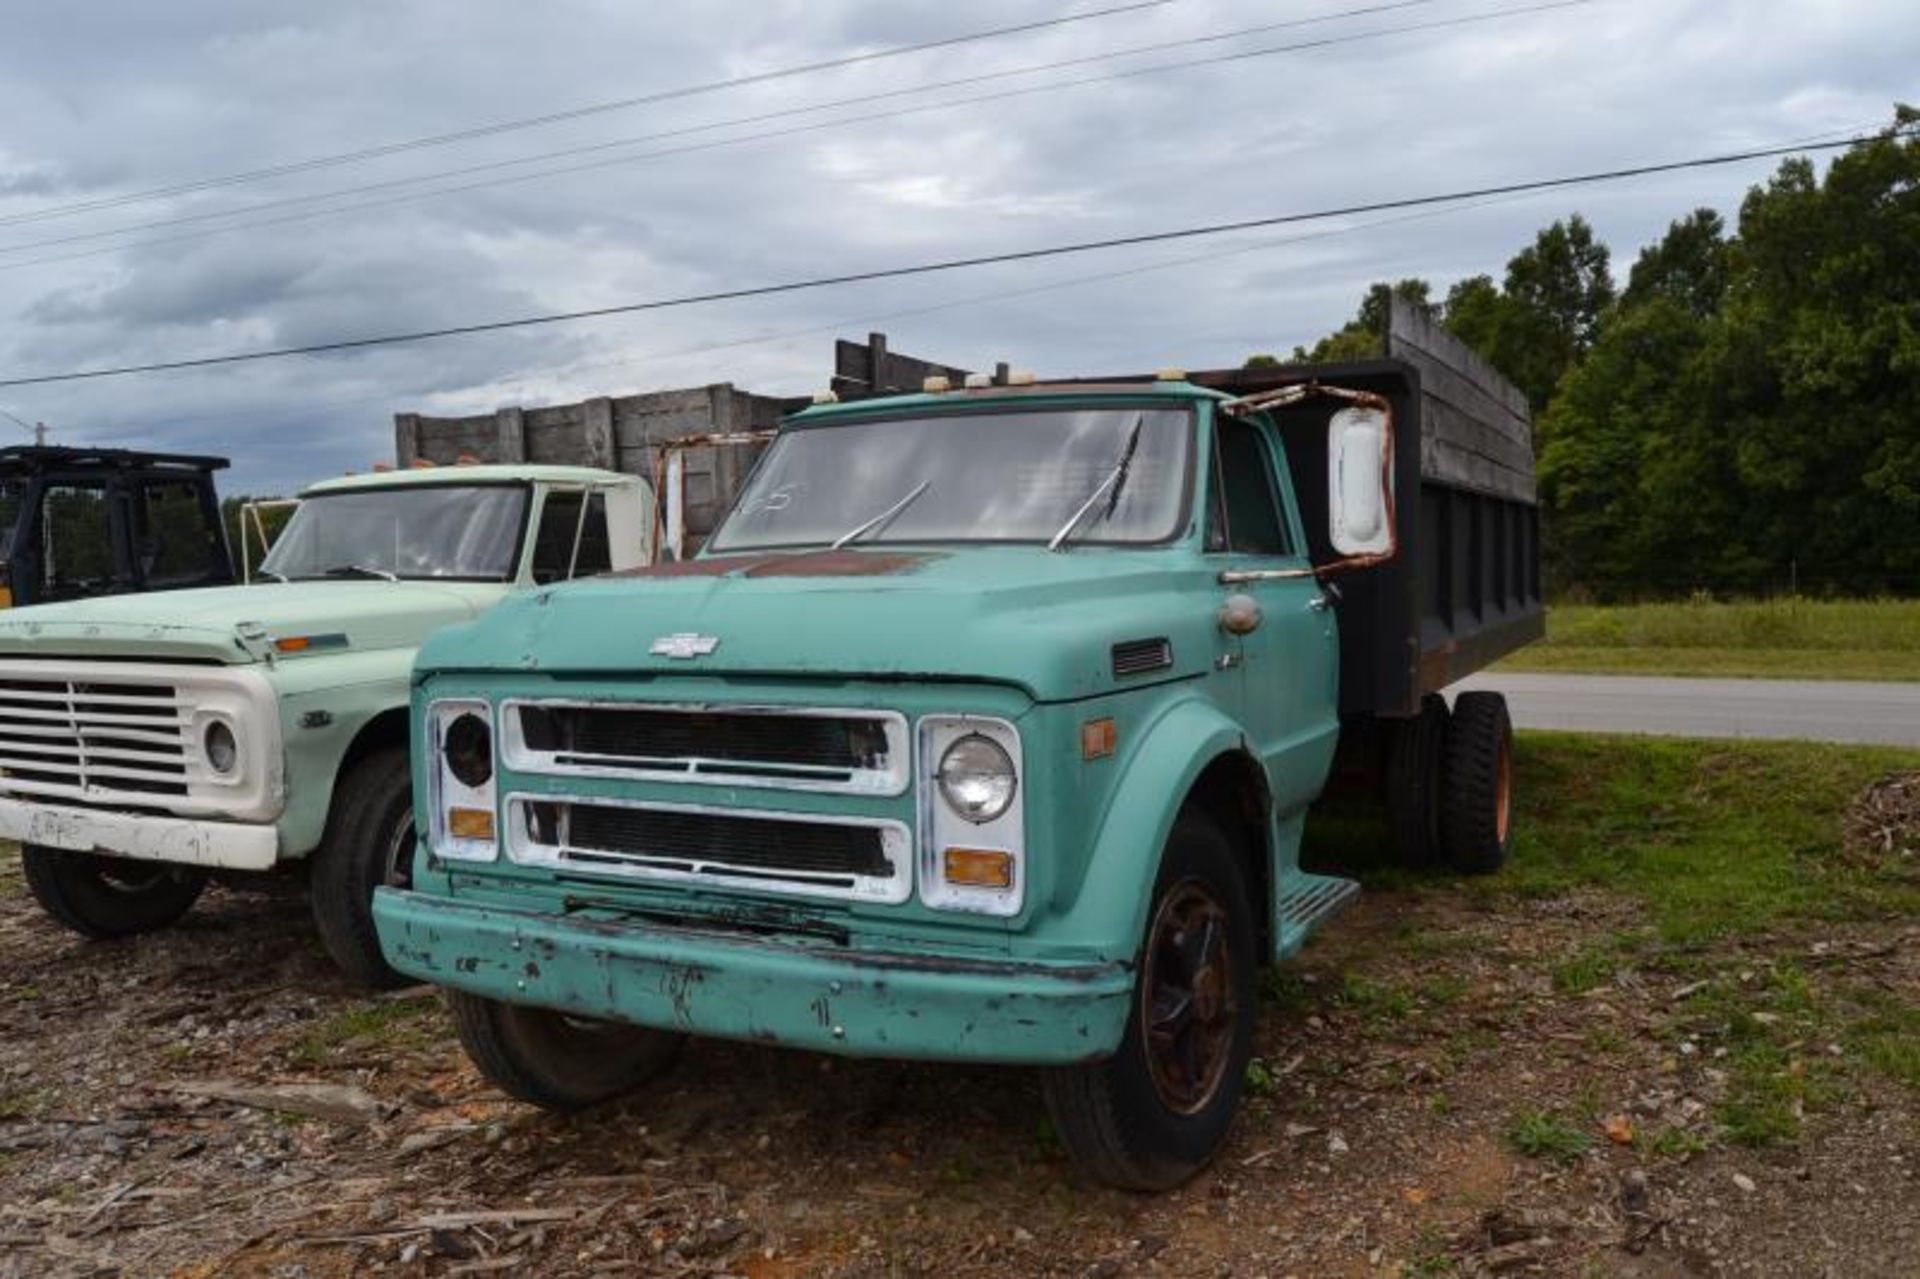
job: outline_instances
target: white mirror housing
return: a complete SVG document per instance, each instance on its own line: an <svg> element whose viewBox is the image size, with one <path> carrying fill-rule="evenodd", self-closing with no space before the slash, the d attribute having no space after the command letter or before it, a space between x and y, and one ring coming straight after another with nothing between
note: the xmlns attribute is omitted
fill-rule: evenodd
<svg viewBox="0 0 1920 1279"><path fill-rule="evenodd" d="M1392 476L1388 467L1390 422L1384 410L1368 407L1348 407L1331 418L1328 441L1329 535L1336 552L1349 556L1385 554L1393 548L1392 509Z"/></svg>

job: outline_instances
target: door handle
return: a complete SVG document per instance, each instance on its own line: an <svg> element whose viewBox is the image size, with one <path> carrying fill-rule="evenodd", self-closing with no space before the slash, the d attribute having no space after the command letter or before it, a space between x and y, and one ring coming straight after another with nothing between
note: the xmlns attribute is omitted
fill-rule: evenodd
<svg viewBox="0 0 1920 1279"><path fill-rule="evenodd" d="M1332 607L1333 602L1329 596L1323 594L1316 596L1309 600L1306 606L1309 610L1319 613L1324 613Z"/></svg>

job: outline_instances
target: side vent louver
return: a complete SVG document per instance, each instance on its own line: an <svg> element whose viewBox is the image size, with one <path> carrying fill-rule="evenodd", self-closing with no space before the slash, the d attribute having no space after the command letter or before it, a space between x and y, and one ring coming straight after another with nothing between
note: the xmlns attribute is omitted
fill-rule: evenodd
<svg viewBox="0 0 1920 1279"><path fill-rule="evenodd" d="M1134 676L1167 669L1173 665L1173 653L1170 640L1163 637L1116 643L1112 649L1112 667L1115 677Z"/></svg>

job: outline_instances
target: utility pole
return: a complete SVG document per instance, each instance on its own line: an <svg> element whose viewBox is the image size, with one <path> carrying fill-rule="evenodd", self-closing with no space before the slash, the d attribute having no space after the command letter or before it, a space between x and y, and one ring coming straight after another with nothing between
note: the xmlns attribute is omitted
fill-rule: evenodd
<svg viewBox="0 0 1920 1279"><path fill-rule="evenodd" d="M48 428L44 422L38 421L31 423L5 409L0 409L0 415L9 419L25 430L29 431L33 434L36 446L44 447L47 442Z"/></svg>

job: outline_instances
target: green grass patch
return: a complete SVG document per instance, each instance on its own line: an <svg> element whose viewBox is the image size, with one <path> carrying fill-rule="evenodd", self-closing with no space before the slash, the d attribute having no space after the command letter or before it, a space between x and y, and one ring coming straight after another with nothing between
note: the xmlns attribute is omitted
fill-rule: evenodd
<svg viewBox="0 0 1920 1279"><path fill-rule="evenodd" d="M1567 1162L1592 1146L1592 1137L1575 1123L1554 1112L1546 1110L1531 1110L1516 1115L1505 1131L1505 1139L1513 1149L1526 1156Z"/></svg>
<svg viewBox="0 0 1920 1279"><path fill-rule="evenodd" d="M1789 598L1769 601L1723 602L1708 600L1629 606L1557 605L1549 609L1547 639L1507 658L1496 670L1778 678L1920 680L1920 600L1822 601Z"/></svg>
<svg viewBox="0 0 1920 1279"><path fill-rule="evenodd" d="M321 1066L342 1049L351 1046L378 1046L396 1049L415 1049L427 1047L439 1040L439 1033L427 1016L439 1007L432 1000L406 1000L358 1004L316 1022L301 1032L287 1055L295 1063L307 1066Z"/></svg>
<svg viewBox="0 0 1920 1279"><path fill-rule="evenodd" d="M1796 743L1722 742L1529 733L1520 735L1516 750L1516 834L1511 864L1502 875L1464 882L1470 894L1553 897L1586 887L1622 893L1642 905L1654 931L1647 941L1672 949L1767 931L1791 922L1908 917L1920 910L1920 886L1861 869L1840 854L1842 814L1853 796L1884 773L1916 765L1913 751ZM1603 980L1604 954L1572 958L1556 977L1568 990Z"/></svg>

